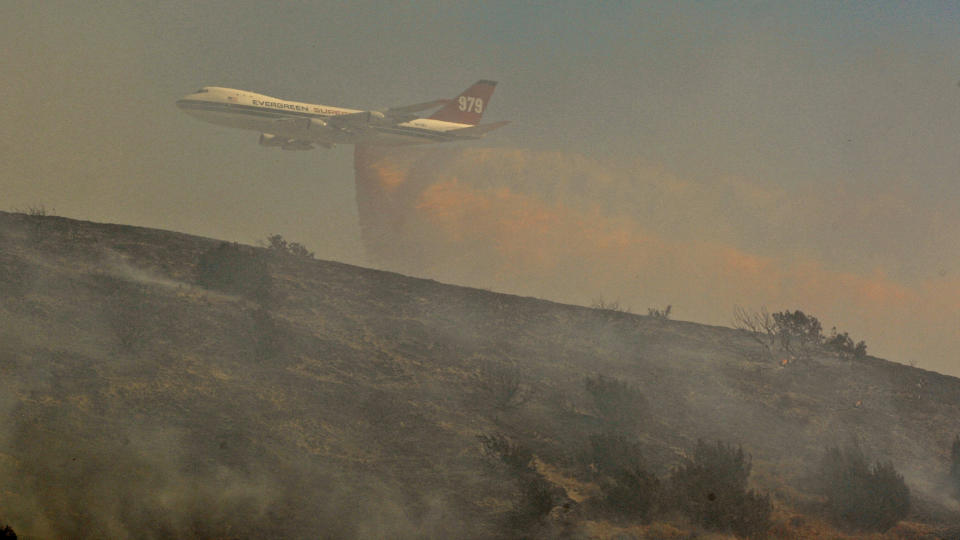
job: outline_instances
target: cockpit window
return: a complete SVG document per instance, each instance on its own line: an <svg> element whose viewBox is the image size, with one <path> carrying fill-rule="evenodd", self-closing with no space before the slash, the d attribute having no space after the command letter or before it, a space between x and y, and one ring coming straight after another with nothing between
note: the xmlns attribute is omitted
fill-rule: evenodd
<svg viewBox="0 0 960 540"><path fill-rule="evenodd" d="M198 90L194 93L205 93L209 91L207 88L202 88Z"/></svg>

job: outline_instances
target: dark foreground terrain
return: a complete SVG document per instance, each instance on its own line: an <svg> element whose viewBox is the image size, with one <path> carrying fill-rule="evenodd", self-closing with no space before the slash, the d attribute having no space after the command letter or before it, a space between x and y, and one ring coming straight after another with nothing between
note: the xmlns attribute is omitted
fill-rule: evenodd
<svg viewBox="0 0 960 540"><path fill-rule="evenodd" d="M528 536L686 538L720 536L674 510L633 518L597 506L604 485L587 447L613 425L633 446L650 474L663 480L693 451L699 439L740 445L753 458L749 486L770 497L773 509L767 533L774 537L947 538L956 533L957 505L947 484L952 439L960 432L960 380L870 357L844 359L825 350L785 364L744 331L560 304L461 287L314 259L294 250L253 248L164 231L0 212L0 529L7 524L23 538L483 538ZM911 512L886 533L843 532L821 511L824 503L812 479L827 447L857 445L870 460L890 461L911 489ZM607 401L596 390L605 380L612 389L625 388L636 398Z"/></svg>

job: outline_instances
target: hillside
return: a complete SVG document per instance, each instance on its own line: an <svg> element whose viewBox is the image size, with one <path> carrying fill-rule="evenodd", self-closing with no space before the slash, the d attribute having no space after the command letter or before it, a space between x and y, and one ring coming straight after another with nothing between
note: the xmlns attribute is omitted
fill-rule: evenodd
<svg viewBox="0 0 960 540"><path fill-rule="evenodd" d="M871 459L892 461L913 492L912 514L887 537L949 537L957 508L945 485L952 439L960 432L960 379L868 357L850 361L822 351L808 361L783 364L766 356L750 335L742 331L506 295L164 231L0 212L0 418L0 519L26 538L92 537L307 538L500 537L519 493L510 473L484 457L478 436L500 433L532 450L538 470L567 501L552 510L540 534L586 537L620 533L664 537L697 529L681 519L650 526L597 519L584 503L597 488L577 465L588 440L603 424L602 412L583 386L586 378L601 375L623 381L646 396L632 429L651 471L664 477L702 438L739 444L754 458L750 485L772 496L775 526L797 536L832 528L814 513L819 501L808 485L825 448L857 443ZM505 378L517 381L517 395L504 395Z"/></svg>

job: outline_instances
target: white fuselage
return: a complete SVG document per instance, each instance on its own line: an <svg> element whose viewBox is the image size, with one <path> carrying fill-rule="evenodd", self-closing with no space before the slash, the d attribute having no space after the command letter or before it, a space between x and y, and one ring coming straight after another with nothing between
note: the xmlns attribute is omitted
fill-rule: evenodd
<svg viewBox="0 0 960 540"><path fill-rule="evenodd" d="M384 117L381 113L284 100L242 90L218 87L206 87L177 101L177 106L192 116L204 121L228 127L250 130L300 141L313 142L324 145L345 144L405 145L456 140L461 138L450 132L471 126L469 125L424 118L418 118L400 123L381 121ZM353 118L367 114L365 123L337 123L336 117Z"/></svg>

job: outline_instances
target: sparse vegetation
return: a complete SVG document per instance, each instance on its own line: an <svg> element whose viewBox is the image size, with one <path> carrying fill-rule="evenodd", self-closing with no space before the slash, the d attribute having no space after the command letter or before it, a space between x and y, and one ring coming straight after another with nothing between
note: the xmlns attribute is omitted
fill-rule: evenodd
<svg viewBox="0 0 960 540"><path fill-rule="evenodd" d="M653 317L651 318L666 320L670 318L671 311L672 309L672 305L669 305L662 309L656 308L648 308L648 316Z"/></svg>
<svg viewBox="0 0 960 540"><path fill-rule="evenodd" d="M158 315L150 289L146 286L106 275L95 276L94 286L105 294L106 302L103 311L103 315L117 340L117 345L121 353L132 354L143 352L157 331Z"/></svg>
<svg viewBox="0 0 960 540"><path fill-rule="evenodd" d="M49 212L43 204L37 205L32 205L24 209L17 208L13 209L14 212L19 213L25 214L32 217L45 217L54 213L54 211L52 208Z"/></svg>
<svg viewBox="0 0 960 540"><path fill-rule="evenodd" d="M26 269L13 258L8 258L2 253L0 253L0 300L7 300L17 298L21 298L27 293L29 281L29 277Z"/></svg>
<svg viewBox="0 0 960 540"><path fill-rule="evenodd" d="M808 358L813 350L823 342L822 326L817 318L806 314L799 310L791 312L790 310L772 314L776 327L780 348L797 358Z"/></svg>
<svg viewBox="0 0 960 540"><path fill-rule="evenodd" d="M717 327L676 324L466 289L318 261L305 263L262 249L233 246L221 260L261 257L275 288L269 305L190 286L199 273L198 255L219 245L183 234L0 214L0 289L0 405L9 412L10 435L0 453L0 466L12 494L4 508L20 536L35 535L30 523L49 523L48 537L80 537L94 529L106 536L233 537L419 537L538 538L626 536L672 538L715 536L705 526L742 536L762 535L770 501L742 486L776 490L777 523L788 538L845 536L826 520L801 515L828 500L815 486L799 481L801 459L819 466L821 441L848 427L920 471L948 475L960 491L960 438L950 447L952 405L960 390L957 380L888 363L823 361L822 369L783 370L742 361L760 348L745 335ZM888 535L942 536L933 523L959 523L943 505L945 482L917 484L942 490L920 496L911 520ZM710 472L689 443L689 460L677 464L678 450L699 433L719 434L727 425L746 448L756 448L752 477L749 457L734 445L711 467L740 473ZM868 474L896 486L896 470L869 463ZM718 497L717 484L743 487L738 496ZM36 243L28 232L42 220L44 242ZM22 301L4 301L5 290L29 293ZM829 337L816 352L818 361L832 351ZM772 350L781 352L779 333L773 332ZM220 291L232 288L231 268Z"/></svg>
<svg viewBox="0 0 960 540"><path fill-rule="evenodd" d="M591 308L594 309L618 313L632 313L631 308L627 306L622 305L618 300L614 301L606 301L601 297L591 303Z"/></svg>
<svg viewBox="0 0 960 540"><path fill-rule="evenodd" d="M299 258L310 259L314 259L314 253L309 251L304 245L296 242L289 242L283 238L281 234L275 234L267 237L264 246L272 253Z"/></svg>
<svg viewBox="0 0 960 540"><path fill-rule="evenodd" d="M555 494L556 488L539 473L534 472L522 476L518 478L519 495L508 517L508 524L512 530L522 533L530 531L542 523L552 510L555 504Z"/></svg>
<svg viewBox="0 0 960 540"><path fill-rule="evenodd" d="M740 307L734 308L733 327L747 332L772 357L777 349L789 355L794 359L809 359L817 348L822 346L842 358L850 359L866 357L867 346L863 340L855 344L846 331L840 334L834 326L829 337L822 334L822 325L818 319L799 310L778 312L771 314L764 308L757 312L750 312Z"/></svg>
<svg viewBox="0 0 960 540"><path fill-rule="evenodd" d="M644 464L642 459L640 445L620 433L602 432L590 436L588 440L589 445L581 460L589 468L599 474L613 474L622 469L642 468Z"/></svg>
<svg viewBox="0 0 960 540"><path fill-rule="evenodd" d="M740 306L734 308L733 328L745 331L757 342L761 345L767 354L772 356L776 346L778 333L775 321L769 312L764 307L758 312L750 312Z"/></svg>
<svg viewBox="0 0 960 540"><path fill-rule="evenodd" d="M599 483L602 494L598 503L604 513L644 522L650 519L661 503L662 490L659 480L647 470L639 445L621 434L601 433L590 437L590 445L585 460Z"/></svg>
<svg viewBox="0 0 960 540"><path fill-rule="evenodd" d="M871 467L858 445L842 450L834 446L828 449L821 463L820 472L820 491L827 499L826 510L830 518L842 527L859 531L886 531L908 515L910 508L910 492L903 479L890 462L877 462Z"/></svg>
<svg viewBox="0 0 960 540"><path fill-rule="evenodd" d="M602 422L602 430L609 432L634 433L639 427L647 414L648 406L646 399L639 390L622 380L601 375L594 377L587 377L584 382L585 389L592 399L594 407Z"/></svg>
<svg viewBox="0 0 960 540"><path fill-rule="evenodd" d="M849 336L847 332L839 333L835 327L831 330L831 335L825 341L825 345L841 358L848 359L858 359L866 356L867 347L865 342L861 341L854 344L853 339Z"/></svg>
<svg viewBox="0 0 960 540"><path fill-rule="evenodd" d="M282 325L270 311L261 305L249 312L251 327L250 337L252 338L253 351L255 356L258 360L272 360L281 355L287 343L288 338Z"/></svg>
<svg viewBox="0 0 960 540"><path fill-rule="evenodd" d="M769 527L772 507L769 497L746 488L752 465L750 458L742 449L719 441L711 445L699 439L691 457L672 471L669 481L669 487L673 504L695 522L711 530L731 532L743 537L754 537L763 536Z"/></svg>
<svg viewBox="0 0 960 540"><path fill-rule="evenodd" d="M534 470L531 465L533 454L529 449L500 433L495 433L488 435L478 435L477 438L481 445L481 454L491 462L499 462L507 466L509 470L518 474L530 472Z"/></svg>
<svg viewBox="0 0 960 540"><path fill-rule="evenodd" d="M533 465L533 451L501 434L496 433L489 435L478 435L481 446L481 453L489 461L505 465L509 474L517 483L518 495L513 507L507 516L507 525L513 534L524 535L541 524L553 508L558 497L557 489L539 473Z"/></svg>
<svg viewBox="0 0 960 540"><path fill-rule="evenodd" d="M481 401L498 411L512 410L521 406L530 398L532 391L530 385L525 382L522 372L516 364L504 362L485 361L481 360L478 364L478 368L476 376L476 387L479 392Z"/></svg>
<svg viewBox="0 0 960 540"><path fill-rule="evenodd" d="M605 510L616 515L643 522L647 522L652 518L660 503L662 487L658 478L641 466L634 466L619 469L601 483L601 489L603 493L601 504Z"/></svg>

